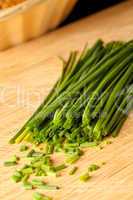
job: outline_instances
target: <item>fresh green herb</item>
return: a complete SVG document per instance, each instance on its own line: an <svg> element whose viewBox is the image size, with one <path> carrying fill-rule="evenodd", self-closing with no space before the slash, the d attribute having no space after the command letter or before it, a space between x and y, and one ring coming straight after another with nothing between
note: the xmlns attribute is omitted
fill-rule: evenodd
<svg viewBox="0 0 133 200"><path fill-rule="evenodd" d="M31 175L27 174L23 176L22 180L23 182L27 182L30 176Z"/></svg>
<svg viewBox="0 0 133 200"><path fill-rule="evenodd" d="M21 159L17 156L15 155L13 156L12 156L10 160L14 162L17 162Z"/></svg>
<svg viewBox="0 0 133 200"><path fill-rule="evenodd" d="M22 173L26 175L29 175L33 173L33 168L31 167L27 167L23 169L22 168Z"/></svg>
<svg viewBox="0 0 133 200"><path fill-rule="evenodd" d="M16 171L12 177L12 180L17 183L18 182L20 182L22 180L23 176L22 172L20 171Z"/></svg>
<svg viewBox="0 0 133 200"><path fill-rule="evenodd" d="M33 196L33 200L44 200L45 196L43 194L36 192L35 192Z"/></svg>
<svg viewBox="0 0 133 200"><path fill-rule="evenodd" d="M27 158L28 156L30 158L31 156L32 158L35 152L35 150L31 149L33 150L29 150L31 151L27 154Z"/></svg>
<svg viewBox="0 0 133 200"><path fill-rule="evenodd" d="M25 181L24 180L23 185L26 190L32 190L33 188L32 184L29 182Z"/></svg>
<svg viewBox="0 0 133 200"><path fill-rule="evenodd" d="M66 154L71 155L75 155L82 156L84 153L80 148L76 147L65 147L64 150Z"/></svg>
<svg viewBox="0 0 133 200"><path fill-rule="evenodd" d="M44 195L40 193L36 192L35 194L34 192L33 199L34 200L52 200L52 198Z"/></svg>
<svg viewBox="0 0 133 200"><path fill-rule="evenodd" d="M106 139L105 144L109 145L107 144L112 144L112 141L108 140L107 141Z"/></svg>
<svg viewBox="0 0 133 200"><path fill-rule="evenodd" d="M45 154L41 152L36 152L35 150L31 150L27 155L27 157L31 158L44 156Z"/></svg>
<svg viewBox="0 0 133 200"><path fill-rule="evenodd" d="M44 199L45 200L52 200L52 198L50 197L45 196Z"/></svg>
<svg viewBox="0 0 133 200"><path fill-rule="evenodd" d="M17 165L17 162L15 161L5 161L4 164L4 166L8 167Z"/></svg>
<svg viewBox="0 0 133 200"><path fill-rule="evenodd" d="M81 144L80 147L82 148L95 147L99 145L99 142L97 141L93 142L86 142Z"/></svg>
<svg viewBox="0 0 133 200"><path fill-rule="evenodd" d="M74 175L78 169L78 167L74 166L76 167L74 167L70 170L69 175Z"/></svg>
<svg viewBox="0 0 133 200"><path fill-rule="evenodd" d="M133 62L132 64L133 56L133 42L131 41L126 43L117 41L106 45L103 44L104 41L98 40L92 48L85 48L79 58L77 52L72 52L68 60L65 64L60 80L56 84L48 97L16 136L10 141L19 143L23 140L29 140L38 144L45 142L47 143L47 153L52 154L54 150L58 151L57 145L65 143L68 145L63 147L70 152L72 148L76 148L81 145L83 147L96 146L98 142L104 138L107 134L118 132L124 120L118 120L118 112L117 114L118 107L113 103L118 102L119 106L127 94L121 96L117 102L118 93L121 93L125 87L129 88L132 83L132 75ZM28 156L31 157L38 156L38 153L31 151ZM114 118L111 117L115 114Z"/></svg>
<svg viewBox="0 0 133 200"><path fill-rule="evenodd" d="M91 177L89 173L88 172L80 176L80 180L84 182L87 182Z"/></svg>
<svg viewBox="0 0 133 200"><path fill-rule="evenodd" d="M37 186L37 188L47 190L59 190L61 188L59 186L53 185L44 184Z"/></svg>
<svg viewBox="0 0 133 200"><path fill-rule="evenodd" d="M61 189L59 187L54 185L50 185L45 183L41 180L33 179L31 182L31 183L33 186L34 187L38 188L39 189L52 190L56 190Z"/></svg>
<svg viewBox="0 0 133 200"><path fill-rule="evenodd" d="M52 144L47 144L46 150L46 154L52 154L54 150L54 145Z"/></svg>
<svg viewBox="0 0 133 200"><path fill-rule="evenodd" d="M57 152L62 152L63 151L62 144L58 144L58 142L54 148L54 151Z"/></svg>
<svg viewBox="0 0 133 200"><path fill-rule="evenodd" d="M40 169L36 169L35 177L36 176L46 176L47 175L46 172Z"/></svg>
<svg viewBox="0 0 133 200"><path fill-rule="evenodd" d="M31 181L31 184L35 187L42 186L46 184L41 180L35 179L34 179Z"/></svg>
<svg viewBox="0 0 133 200"><path fill-rule="evenodd" d="M101 167L95 164L91 164L93 165L90 165L88 170L91 172L92 172L97 170Z"/></svg>
<svg viewBox="0 0 133 200"><path fill-rule="evenodd" d="M38 146L41 144L46 144L46 152L42 151L30 150L27 156L29 164L25 166L19 171L14 174L12 178L17 182L22 181L26 183L26 187L30 188L31 186L28 181L31 175L40 176L52 175L57 176L61 170L65 169L66 165L55 166L51 155L55 152L65 152L67 158L66 162L72 164L79 160L83 153L83 152L80 148L96 147L98 144L100 149L104 148L102 141L109 135L117 136L123 124L127 118L129 113L133 107L133 78L132 74L133 70L133 41L125 42L115 41L104 44L102 40L98 40L91 48L85 47L80 56L79 56L77 51L71 52L68 61L63 62L63 68L61 76L47 97L32 116L25 124L22 128L10 141L10 143L19 143L23 141L28 141ZM32 180L32 186L34 187L48 189L57 189L57 187L46 184L42 181L36 180ZM80 180L85 181L90 180L90 174L88 173L99 169L99 165L93 164L89 167L89 171L81 176ZM19 158L15 155L11 160L4 162L5 166L12 166L18 164ZM40 194L36 193L34 200L49 200L50 198ZM19 151L24 151L28 150L28 146L22 145ZM68 174L72 175L75 173L78 167L74 167ZM111 144L111 141L106 141L106 144Z"/></svg>
<svg viewBox="0 0 133 200"><path fill-rule="evenodd" d="M59 165L55 167L54 168L55 172L58 172L65 169L66 168L68 167L64 164L60 164L62 165Z"/></svg>
<svg viewBox="0 0 133 200"><path fill-rule="evenodd" d="M26 151L30 148L26 145L21 145L20 150L21 152Z"/></svg>
<svg viewBox="0 0 133 200"><path fill-rule="evenodd" d="M64 145L64 148L67 148L65 149L70 148L78 148L79 146L79 144L77 143L68 143Z"/></svg>
<svg viewBox="0 0 133 200"><path fill-rule="evenodd" d="M55 176L56 177L58 172L55 171L54 167L49 166L45 165L42 165L41 167L45 172L47 176Z"/></svg>
<svg viewBox="0 0 133 200"><path fill-rule="evenodd" d="M12 156L10 160L4 162L4 166L8 167L17 165L20 158L15 155L13 156Z"/></svg>
<svg viewBox="0 0 133 200"><path fill-rule="evenodd" d="M66 161L67 163L72 164L76 163L80 158L80 156L76 154L76 155L69 156Z"/></svg>

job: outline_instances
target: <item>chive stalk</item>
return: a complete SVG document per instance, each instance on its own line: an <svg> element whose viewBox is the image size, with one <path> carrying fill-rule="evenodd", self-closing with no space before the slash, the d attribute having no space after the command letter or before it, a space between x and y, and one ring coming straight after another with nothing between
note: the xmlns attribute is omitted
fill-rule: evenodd
<svg viewBox="0 0 133 200"><path fill-rule="evenodd" d="M78 167L74 166L76 167L74 167L70 170L69 175L74 175L78 169Z"/></svg>

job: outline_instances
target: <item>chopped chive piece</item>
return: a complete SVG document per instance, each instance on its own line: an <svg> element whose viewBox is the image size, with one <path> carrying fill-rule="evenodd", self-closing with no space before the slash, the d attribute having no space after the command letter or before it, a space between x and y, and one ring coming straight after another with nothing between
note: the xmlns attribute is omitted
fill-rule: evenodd
<svg viewBox="0 0 133 200"><path fill-rule="evenodd" d="M12 156L10 160L14 162L16 162L20 160L21 159L17 156L16 155Z"/></svg>
<svg viewBox="0 0 133 200"><path fill-rule="evenodd" d="M5 161L4 164L4 166L8 167L17 165L17 162L15 161Z"/></svg>
<svg viewBox="0 0 133 200"><path fill-rule="evenodd" d="M35 194L34 192L33 199L34 200L52 200L52 198L44 195L40 193L36 192Z"/></svg>
<svg viewBox="0 0 133 200"><path fill-rule="evenodd" d="M92 172L97 170L101 167L95 164L94 164L90 165L90 166L88 170L91 172Z"/></svg>
<svg viewBox="0 0 133 200"><path fill-rule="evenodd" d="M13 175L12 178L13 181L17 183L18 182L20 182L22 178L15 175Z"/></svg>
<svg viewBox="0 0 133 200"><path fill-rule="evenodd" d="M83 143L79 146L82 148L95 147L99 145L99 142L86 142L84 143Z"/></svg>
<svg viewBox="0 0 133 200"><path fill-rule="evenodd" d="M91 177L88 172L80 176L80 180L84 182L87 182Z"/></svg>
<svg viewBox="0 0 133 200"><path fill-rule="evenodd" d="M30 148L26 145L21 145L20 150L21 152L26 151Z"/></svg>
<svg viewBox="0 0 133 200"><path fill-rule="evenodd" d="M69 175L74 175L78 169L78 167L74 166L76 167L74 167L70 170Z"/></svg>
<svg viewBox="0 0 133 200"><path fill-rule="evenodd" d="M46 165L42 165L41 167L43 171L44 170L47 176L57 176L57 172L55 171L54 167Z"/></svg>
<svg viewBox="0 0 133 200"><path fill-rule="evenodd" d="M56 177L60 175L53 170L49 170L47 171L46 172L47 176L52 176Z"/></svg>
<svg viewBox="0 0 133 200"><path fill-rule="evenodd" d="M56 190L61 189L57 186L53 185L49 185L40 180L35 179L31 181L31 183L33 186L38 188L39 189L52 190Z"/></svg>
<svg viewBox="0 0 133 200"><path fill-rule="evenodd" d="M55 152L62 152L62 144L56 144L55 149L54 147Z"/></svg>
<svg viewBox="0 0 133 200"><path fill-rule="evenodd" d="M52 198L50 197L45 196L43 200L52 200Z"/></svg>
<svg viewBox="0 0 133 200"><path fill-rule="evenodd" d="M82 156L83 155L83 151L79 148L71 147L63 149L65 150L65 153L72 155L77 155Z"/></svg>
<svg viewBox="0 0 133 200"><path fill-rule="evenodd" d="M45 172L51 171L55 172L55 170L53 166L50 166L46 164L42 164L41 167L42 170L47 171Z"/></svg>
<svg viewBox="0 0 133 200"><path fill-rule="evenodd" d="M58 186L45 184L41 184L43 185L38 185L37 188L47 190L59 190L61 188Z"/></svg>
<svg viewBox="0 0 133 200"><path fill-rule="evenodd" d="M47 144L46 149L46 154L52 154L54 151L54 145L52 144Z"/></svg>
<svg viewBox="0 0 133 200"><path fill-rule="evenodd" d="M65 153L69 154L73 154L77 153L78 150L75 148L69 148L71 147L67 148L64 149Z"/></svg>
<svg viewBox="0 0 133 200"><path fill-rule="evenodd" d="M30 157L28 158L32 157L32 156L35 152L35 150L31 149L33 150L29 151L29 154L28 152L27 157Z"/></svg>
<svg viewBox="0 0 133 200"><path fill-rule="evenodd" d="M29 178L29 174L25 174L27 175L24 175L23 179L22 177L23 182L27 182L27 181Z"/></svg>
<svg viewBox="0 0 133 200"><path fill-rule="evenodd" d="M27 164L25 164L22 169L22 170L28 168L32 166L28 164Z"/></svg>
<svg viewBox="0 0 133 200"><path fill-rule="evenodd" d="M79 160L81 156L77 155L73 155L69 157L68 158L66 161L67 163L72 164L73 164Z"/></svg>
<svg viewBox="0 0 133 200"><path fill-rule="evenodd" d="M36 151L32 150L27 154L27 157L32 157L32 154Z"/></svg>
<svg viewBox="0 0 133 200"><path fill-rule="evenodd" d="M10 160L4 162L4 166L9 167L10 166L14 166L18 164L18 160L21 159L15 155L13 156L12 156Z"/></svg>
<svg viewBox="0 0 133 200"><path fill-rule="evenodd" d="M79 147L79 144L77 143L67 143L67 145L66 143L64 147L67 148L74 148Z"/></svg>
<svg viewBox="0 0 133 200"><path fill-rule="evenodd" d="M41 160L41 156L42 157L46 154L39 152L33 152L32 157L38 157L36 158L40 157Z"/></svg>
<svg viewBox="0 0 133 200"><path fill-rule="evenodd" d="M105 144L109 145L107 144L112 144L112 141L108 140L107 141L106 139Z"/></svg>
<svg viewBox="0 0 133 200"><path fill-rule="evenodd" d="M49 157L48 155L44 157L43 161L45 165L51 166L53 163L50 156Z"/></svg>
<svg viewBox="0 0 133 200"><path fill-rule="evenodd" d="M41 169L38 169L37 167L36 171L35 176L46 176L47 175L45 171Z"/></svg>
<svg viewBox="0 0 133 200"><path fill-rule="evenodd" d="M36 168L40 168L42 164L42 161L34 161L36 162L32 163L32 167Z"/></svg>
<svg viewBox="0 0 133 200"><path fill-rule="evenodd" d="M32 185L36 187L38 186L42 186L46 184L41 180L35 179L34 178L31 182Z"/></svg>
<svg viewBox="0 0 133 200"><path fill-rule="evenodd" d="M26 181L25 182L24 180L23 185L26 190L32 190L33 188L32 184L30 182Z"/></svg>
<svg viewBox="0 0 133 200"><path fill-rule="evenodd" d="M61 171L62 170L68 167L64 164L61 164L61 165L54 167L55 172Z"/></svg>
<svg viewBox="0 0 133 200"><path fill-rule="evenodd" d="M40 157L46 155L44 153L38 152L37 153L34 149L30 151L27 155L28 158Z"/></svg>
<svg viewBox="0 0 133 200"><path fill-rule="evenodd" d="M37 192L35 194L34 192L33 199L34 200L44 200L44 195Z"/></svg>
<svg viewBox="0 0 133 200"><path fill-rule="evenodd" d="M33 172L33 168L31 167L26 167L28 168L24 168L22 171L23 174L32 174Z"/></svg>
<svg viewBox="0 0 133 200"><path fill-rule="evenodd" d="M20 171L16 171L12 177L12 180L17 183L18 182L20 182L22 180L23 176L23 175Z"/></svg>

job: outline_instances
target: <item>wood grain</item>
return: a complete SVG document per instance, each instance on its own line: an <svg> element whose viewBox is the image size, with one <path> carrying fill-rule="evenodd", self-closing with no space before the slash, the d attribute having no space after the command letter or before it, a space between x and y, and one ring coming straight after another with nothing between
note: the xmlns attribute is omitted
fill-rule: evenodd
<svg viewBox="0 0 133 200"><path fill-rule="evenodd" d="M46 95L58 77L61 71L61 62L58 57L59 56L67 57L71 49L82 49L87 40L91 45L97 38L101 38L106 41L113 40L128 40L133 38L133 1L131 0L107 10L91 16L78 22L51 33L37 40L0 53L0 131L0 199L5 200L32 200L32 191L24 191L20 184L14 184L10 179L10 177L13 172L12 168L8 169L3 167L3 161L7 159L13 154L18 154L19 150L19 145L9 145L8 142L11 136L15 134L16 130L22 125L40 103L45 95ZM100 151L99 148L88 149L82 159L77 164L80 169L76 176L70 177L67 175L68 171L64 172L63 176L57 179L49 177L49 180L53 183L60 185L62 189L58 192L48 192L47 194L54 197L54 200L87 200L91 199L96 200L133 200L133 115L130 116L123 127L119 136L115 139L113 139L113 144L104 146L106 147ZM95 173L94 172L92 179L87 184L81 184L79 180L80 173L86 169L90 164L95 162L99 164L104 161L108 163ZM59 160L61 159L59 155Z"/></svg>

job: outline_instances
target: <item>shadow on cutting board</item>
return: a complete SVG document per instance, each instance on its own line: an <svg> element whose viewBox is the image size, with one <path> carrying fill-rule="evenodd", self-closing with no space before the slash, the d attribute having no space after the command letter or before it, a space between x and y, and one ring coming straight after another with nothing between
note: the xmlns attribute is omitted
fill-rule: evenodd
<svg viewBox="0 0 133 200"><path fill-rule="evenodd" d="M117 4L125 0L78 0L78 2L75 7L73 11L69 17L65 20L66 21L62 23L61 26L64 25L65 25L78 19L82 18L86 16L97 12L101 10L105 9L109 7Z"/></svg>

